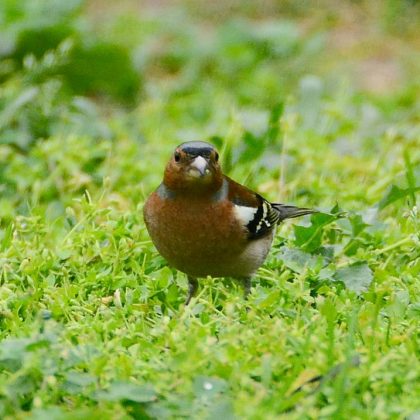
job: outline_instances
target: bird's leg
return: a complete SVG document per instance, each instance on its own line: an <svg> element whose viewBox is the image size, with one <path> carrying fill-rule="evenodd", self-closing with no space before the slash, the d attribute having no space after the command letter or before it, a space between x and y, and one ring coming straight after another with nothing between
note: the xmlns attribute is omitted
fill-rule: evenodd
<svg viewBox="0 0 420 420"><path fill-rule="evenodd" d="M186 300L185 305L188 305L189 304L191 299L193 298L196 293L198 288L198 282L196 278L189 276L188 277L188 295Z"/></svg>
<svg viewBox="0 0 420 420"><path fill-rule="evenodd" d="M243 281L244 295L244 299L247 300L249 293L250 295L251 289L251 276L247 276L249 277L245 277L241 280Z"/></svg>

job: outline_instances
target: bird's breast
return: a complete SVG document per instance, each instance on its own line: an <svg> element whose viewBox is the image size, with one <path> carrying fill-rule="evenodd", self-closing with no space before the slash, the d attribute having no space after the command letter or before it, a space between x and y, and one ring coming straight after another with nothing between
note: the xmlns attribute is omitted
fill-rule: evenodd
<svg viewBox="0 0 420 420"><path fill-rule="evenodd" d="M261 247L254 241L250 244L245 228L235 216L233 204L229 200L218 201L184 200L179 198L163 199L155 193L150 196L145 205L144 215L147 228L154 244L163 257L174 267L193 276L231 276L235 277L250 275L262 264L270 247L272 238L261 243Z"/></svg>

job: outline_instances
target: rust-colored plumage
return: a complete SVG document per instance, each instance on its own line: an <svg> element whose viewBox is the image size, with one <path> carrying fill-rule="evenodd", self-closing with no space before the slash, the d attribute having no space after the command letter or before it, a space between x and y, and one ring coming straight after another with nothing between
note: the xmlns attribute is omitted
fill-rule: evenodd
<svg viewBox="0 0 420 420"><path fill-rule="evenodd" d="M170 265L187 274L189 281L189 290L188 303L198 287L196 278L210 275L216 277L233 277L241 279L245 282L245 293L249 292L251 277L264 261L270 249L274 234L276 224L286 218L312 213L312 210L270 203L254 192L223 175L218 160L218 153L212 145L204 142L187 142L177 147L165 170L163 182L156 191L151 194L144 207L144 219L151 238L157 249Z"/></svg>

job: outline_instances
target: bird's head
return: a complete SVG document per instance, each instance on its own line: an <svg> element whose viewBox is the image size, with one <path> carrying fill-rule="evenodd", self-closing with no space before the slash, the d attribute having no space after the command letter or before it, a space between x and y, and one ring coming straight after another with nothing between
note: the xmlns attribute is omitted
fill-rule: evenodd
<svg viewBox="0 0 420 420"><path fill-rule="evenodd" d="M223 181L223 177L219 163L219 155L214 146L208 143L200 141L184 142L176 148L166 167L164 175L164 182L165 186L174 191L182 191L197 194L201 192L216 192L222 185Z"/></svg>

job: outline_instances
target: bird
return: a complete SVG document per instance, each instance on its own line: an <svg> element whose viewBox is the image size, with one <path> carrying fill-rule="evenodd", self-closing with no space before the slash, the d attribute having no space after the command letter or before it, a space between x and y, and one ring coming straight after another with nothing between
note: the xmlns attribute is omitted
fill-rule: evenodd
<svg viewBox="0 0 420 420"><path fill-rule="evenodd" d="M278 203L269 202L257 193L231 179L222 172L218 152L212 144L202 141L192 141L183 143L176 147L164 170L163 181L147 199L143 208L144 221L148 232L157 250L172 267L186 274L188 281L188 296L184 304L188 305L198 290L198 279L209 276L234 278L242 282L244 289L244 297L247 298L251 290L251 280L257 270L264 262L270 250L277 225L287 219L315 213L315 210Z"/></svg>

